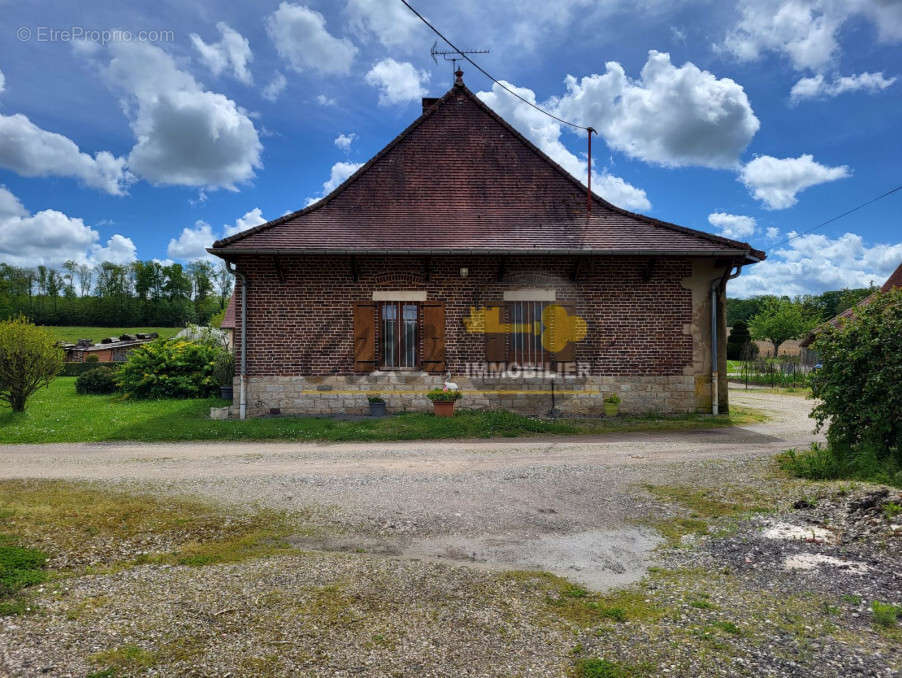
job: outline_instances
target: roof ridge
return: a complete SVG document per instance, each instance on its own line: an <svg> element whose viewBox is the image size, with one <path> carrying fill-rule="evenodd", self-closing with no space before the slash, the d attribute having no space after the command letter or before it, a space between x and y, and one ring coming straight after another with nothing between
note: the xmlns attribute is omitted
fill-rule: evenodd
<svg viewBox="0 0 902 678"><path fill-rule="evenodd" d="M525 146L582 192L590 189L539 148L484 102L463 83L453 85L450 89L349 177L331 192L313 204L215 242L210 249L219 249L258 233L283 224L291 220L323 208L352 185L379 160L387 154L444 105L453 94L462 93L493 120L501 125ZM753 249L749 243L738 241L658 219L617 207L592 191L590 195L594 202L615 213L656 226L747 252L747 256L761 260L766 257L765 252Z"/></svg>

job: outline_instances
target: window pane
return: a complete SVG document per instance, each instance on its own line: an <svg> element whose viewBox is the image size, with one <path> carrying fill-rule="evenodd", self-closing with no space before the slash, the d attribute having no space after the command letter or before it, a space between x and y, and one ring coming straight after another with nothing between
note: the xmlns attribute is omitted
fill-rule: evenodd
<svg viewBox="0 0 902 678"><path fill-rule="evenodd" d="M398 309L396 304L384 304L382 307L382 328L383 362L384 366L389 367L397 367L398 346L397 331L397 315Z"/></svg>
<svg viewBox="0 0 902 678"><path fill-rule="evenodd" d="M403 325L402 362L401 366L406 367L416 367L416 337L417 315L417 305L413 304L405 304L402 309Z"/></svg>

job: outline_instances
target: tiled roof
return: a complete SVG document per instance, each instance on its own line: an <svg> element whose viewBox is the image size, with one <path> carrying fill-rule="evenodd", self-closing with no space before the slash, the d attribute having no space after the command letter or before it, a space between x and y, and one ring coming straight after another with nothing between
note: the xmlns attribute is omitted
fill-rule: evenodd
<svg viewBox="0 0 902 678"><path fill-rule="evenodd" d="M236 309L235 294L233 293L228 302L220 328L223 329L236 329Z"/></svg>
<svg viewBox="0 0 902 678"><path fill-rule="evenodd" d="M841 312L831 319L819 325L810 332L800 343L800 347L807 347L811 345L816 338L817 334L823 330L828 326L839 327L842 322L855 316L856 312L872 303L877 296L877 292L874 292L857 303L853 306ZM883 285L880 289L879 292L884 293L896 288L902 288L902 264L900 264Z"/></svg>
<svg viewBox="0 0 902 678"><path fill-rule="evenodd" d="M499 117L464 86L456 85L378 154L329 195L309 207L219 241L208 251L226 257L244 253L425 253L477 252L481 253L574 252L641 254L682 254L743 257L751 263L766 256L745 244L622 210L594 195L591 217L586 214L586 188Z"/></svg>

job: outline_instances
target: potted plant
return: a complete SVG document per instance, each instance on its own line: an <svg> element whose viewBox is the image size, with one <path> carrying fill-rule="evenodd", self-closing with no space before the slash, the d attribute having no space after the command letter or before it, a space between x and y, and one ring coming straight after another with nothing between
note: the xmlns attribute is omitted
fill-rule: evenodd
<svg viewBox="0 0 902 678"><path fill-rule="evenodd" d="M381 417L386 415L386 402L379 394L369 394L368 397L370 416Z"/></svg>
<svg viewBox="0 0 902 678"><path fill-rule="evenodd" d="M215 360L213 370L213 376L220 388L220 398L230 401L233 401L233 382L235 374L235 366L234 357L231 352L223 350L218 355Z"/></svg>
<svg viewBox="0 0 902 678"><path fill-rule="evenodd" d="M441 417L449 417L453 416L455 400L460 399L462 395L459 389L449 389L447 386L440 389L434 389L428 392L427 396L433 403L435 415Z"/></svg>
<svg viewBox="0 0 902 678"><path fill-rule="evenodd" d="M612 393L611 395L604 398L604 410L605 416L612 417L617 416L621 400L616 393Z"/></svg>

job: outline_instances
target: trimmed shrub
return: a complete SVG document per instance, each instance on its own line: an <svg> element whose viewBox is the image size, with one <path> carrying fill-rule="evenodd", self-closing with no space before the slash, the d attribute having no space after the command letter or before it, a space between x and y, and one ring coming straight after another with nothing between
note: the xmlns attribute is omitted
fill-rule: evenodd
<svg viewBox="0 0 902 678"><path fill-rule="evenodd" d="M219 386L215 373L217 361L224 349L218 344L208 341L189 341L182 339L172 338L158 340L143 345L130 352L118 375L118 382L123 391L130 396L138 398L184 398L207 397L217 393Z"/></svg>
<svg viewBox="0 0 902 678"><path fill-rule="evenodd" d="M60 376L77 377L90 370L96 369L103 367L115 369L121 364L117 362L102 362L94 361L92 362L67 362L63 363L63 367Z"/></svg>
<svg viewBox="0 0 902 678"><path fill-rule="evenodd" d="M77 378L75 384L76 392L80 394L107 394L114 393L119 389L116 380L116 371L107 367L97 367L86 371Z"/></svg>

